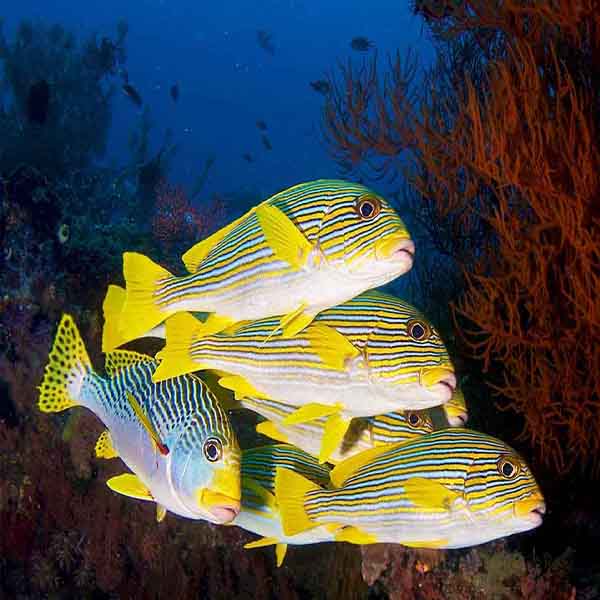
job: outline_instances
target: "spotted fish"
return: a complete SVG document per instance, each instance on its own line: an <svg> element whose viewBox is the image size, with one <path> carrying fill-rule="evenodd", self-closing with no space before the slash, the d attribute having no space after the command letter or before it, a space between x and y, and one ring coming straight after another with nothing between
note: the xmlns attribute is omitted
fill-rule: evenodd
<svg viewBox="0 0 600 600"><path fill-rule="evenodd" d="M124 253L124 275L127 284L124 304L111 287L105 302L106 332L103 337L104 351L145 334L177 311L196 311L211 314L209 330L218 331L235 322L278 316L276 326L287 336L292 336L310 323L319 312L347 300L368 289L382 285L407 272L413 265L414 245L404 224L394 209L381 197L362 185L338 180L320 180L297 185L274 195L238 219L188 250L182 258L190 274L180 277L175 276L142 254Z"/></svg>
<svg viewBox="0 0 600 600"><path fill-rule="evenodd" d="M335 489L326 489L288 469L277 468L275 493L286 535L295 535L322 526L337 527L333 532L336 540L363 544L383 542L430 548L458 548L471 546L534 528L541 524L545 508L541 492L528 466L515 451L499 440L483 433L458 428L441 430L401 444L373 449L352 457L336 466L330 477Z"/></svg>
<svg viewBox="0 0 600 600"><path fill-rule="evenodd" d="M259 540L246 544L245 548L254 548L272 545L276 546L277 566L282 564L288 545L302 545L325 541L333 541L333 536L326 527L316 527L307 532L292 536L288 536L283 533L279 511L274 495L276 468L283 467L301 475L319 486L329 486L329 468L318 464L314 457L291 445L277 444L244 450L242 454L242 509L232 524L262 536Z"/></svg>
<svg viewBox="0 0 600 600"><path fill-rule="evenodd" d="M240 453L237 442L225 412L205 384L193 375L182 376L159 384L152 383L152 374L158 365L154 359L136 352L117 350L107 354L105 367L109 377L102 377L94 371L83 342L72 317L64 315L59 325L40 388L38 407L44 412L57 412L79 405L84 406L96 414L107 428L100 437L96 446L96 455L103 458L120 457L132 472L114 477L107 482L111 489L128 496L157 503L157 517L161 520L167 510L185 517L223 523L232 521L240 510Z"/></svg>
<svg viewBox="0 0 600 600"><path fill-rule="evenodd" d="M322 312L309 326L292 338L273 333L277 320L268 319L244 323L216 334L206 335L206 325L188 313L175 314L166 323L166 345L159 355L161 362L154 376L155 382L197 370L210 369L231 374L219 379L220 386L234 390L237 399L246 397L267 398L290 404L301 408L284 420L284 425L294 425L321 417L329 417L323 441L332 452L342 441L352 417L364 417L411 409L418 410L442 404L450 399L456 384L453 367L444 344L434 327L415 308L393 296L370 290L345 303Z"/></svg>

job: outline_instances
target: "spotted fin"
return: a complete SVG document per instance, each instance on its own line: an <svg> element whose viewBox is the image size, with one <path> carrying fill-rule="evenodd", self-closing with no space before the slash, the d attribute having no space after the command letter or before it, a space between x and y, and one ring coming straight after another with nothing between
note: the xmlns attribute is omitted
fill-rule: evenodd
<svg viewBox="0 0 600 600"><path fill-rule="evenodd" d="M319 463L323 463L327 462L336 449L340 447L344 439L346 433L350 425L351 420L344 418L338 413L330 416L327 420L325 424L319 455Z"/></svg>
<svg viewBox="0 0 600 600"><path fill-rule="evenodd" d="M318 523L310 520L304 506L305 497L308 492L320 490L321 488L316 484L302 476L288 469L277 467L275 479L275 493L276 499L279 509L283 531L286 536L292 536L313 528L317 527Z"/></svg>
<svg viewBox="0 0 600 600"><path fill-rule="evenodd" d="M112 440L110 433L108 429L105 429L100 435L96 443L95 448L95 453L96 457L100 458L109 459L116 458L119 456L113 445Z"/></svg>
<svg viewBox="0 0 600 600"><path fill-rule="evenodd" d="M277 425L271 421L264 421L256 425L256 432L278 441L285 443L288 443L288 436L287 436L277 428Z"/></svg>
<svg viewBox="0 0 600 600"><path fill-rule="evenodd" d="M460 495L442 484L422 477L415 477L407 480L402 483L408 499L416 506L423 509L442 510L450 510L452 504Z"/></svg>
<svg viewBox="0 0 600 600"><path fill-rule="evenodd" d="M155 359L150 356L133 351L127 350L117 350L106 352L105 361L105 370L110 377L115 377L120 370L132 367L136 365L145 364L155 364Z"/></svg>
<svg viewBox="0 0 600 600"><path fill-rule="evenodd" d="M139 420L147 431L159 452L163 455L169 454L169 449L162 441L157 431L146 414L144 412L141 406L133 394L126 390L126 395L127 399Z"/></svg>
<svg viewBox="0 0 600 600"><path fill-rule="evenodd" d="M377 537L366 532L357 527L351 526L347 526L335 532L335 542L347 542L359 545L364 545L377 543Z"/></svg>
<svg viewBox="0 0 600 600"><path fill-rule="evenodd" d="M277 259L284 261L297 270L301 269L305 265L313 247L301 231L285 213L275 206L262 203L256 210L257 218L267 243Z"/></svg>
<svg viewBox="0 0 600 600"><path fill-rule="evenodd" d="M282 420L282 424L288 426L300 424L339 413L344 408L340 405L326 405L318 403L310 403L299 408L287 416Z"/></svg>
<svg viewBox="0 0 600 600"><path fill-rule="evenodd" d="M121 343L145 336L151 330L162 322L170 315L170 311L161 308L158 304L155 295L158 289L167 280L172 280L176 279L171 273L144 255L139 253L127 252L123 256L123 269L126 282L126 299L118 321L118 331L121 337Z"/></svg>
<svg viewBox="0 0 600 600"><path fill-rule="evenodd" d="M349 477L358 471L362 467L368 464L381 455L401 444L389 444L365 450L348 458L336 465L330 474L331 481L334 487L341 487Z"/></svg>
<svg viewBox="0 0 600 600"><path fill-rule="evenodd" d="M348 339L334 328L320 323L315 323L308 328L303 334L309 342L311 350L315 352L326 366L338 370L344 370L347 362L359 356L360 352Z"/></svg>
<svg viewBox="0 0 600 600"><path fill-rule="evenodd" d="M243 377L238 375L231 375L220 378L218 382L221 387L232 390L237 401L245 397L268 398L264 394L255 389L249 381Z"/></svg>
<svg viewBox="0 0 600 600"><path fill-rule="evenodd" d="M83 403L80 398L82 386L86 379L93 375L93 369L83 341L73 319L70 315L66 314L61 318L39 389L38 409L44 412L59 412Z"/></svg>
<svg viewBox="0 0 600 600"><path fill-rule="evenodd" d="M119 328L120 317L126 300L126 292L125 288L115 285L109 285L107 291L103 304L104 325L102 333L102 351L105 353L121 345L127 341L122 335Z"/></svg>
<svg viewBox="0 0 600 600"><path fill-rule="evenodd" d="M111 478L107 482L108 487L118 493L130 497L142 500L155 501L149 489L141 481L136 475L129 473L125 473Z"/></svg>
<svg viewBox="0 0 600 600"><path fill-rule="evenodd" d="M166 515L167 511L167 509L162 505L157 503L156 508L156 521L159 523L163 521Z"/></svg>

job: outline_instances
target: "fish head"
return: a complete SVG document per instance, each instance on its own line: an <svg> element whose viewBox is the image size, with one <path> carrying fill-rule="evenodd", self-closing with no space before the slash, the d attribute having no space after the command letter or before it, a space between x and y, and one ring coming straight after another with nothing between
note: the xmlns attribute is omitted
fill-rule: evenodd
<svg viewBox="0 0 600 600"><path fill-rule="evenodd" d="M371 439L378 445L401 442L422 436L432 432L434 428L431 418L427 411L406 410L408 411L398 411L381 415L374 416L369 419Z"/></svg>
<svg viewBox="0 0 600 600"><path fill-rule="evenodd" d="M468 419L468 412L464 395L461 389L457 387L454 391L449 401L442 406L447 420L450 427L464 427Z"/></svg>
<svg viewBox="0 0 600 600"><path fill-rule="evenodd" d="M487 435L453 428L451 432L465 432L473 439L465 445L468 449L465 454L471 455L472 460L467 467L463 493L470 520L489 540L532 529L541 525L546 508L542 493L528 465L515 451L503 442Z"/></svg>
<svg viewBox="0 0 600 600"><path fill-rule="evenodd" d="M329 194L319 233L318 245L327 262L342 270L345 276L353 280L364 281L365 289L376 287L394 279L410 270L413 264L415 247L407 228L394 208L381 196L359 184L344 184L347 186Z"/></svg>
<svg viewBox="0 0 600 600"><path fill-rule="evenodd" d="M205 427L199 420L194 419L177 445L173 450L172 479L175 492L181 502L185 505L186 509L198 518L219 524L231 523L239 513L241 506L241 453L232 430L229 426L215 431Z"/></svg>

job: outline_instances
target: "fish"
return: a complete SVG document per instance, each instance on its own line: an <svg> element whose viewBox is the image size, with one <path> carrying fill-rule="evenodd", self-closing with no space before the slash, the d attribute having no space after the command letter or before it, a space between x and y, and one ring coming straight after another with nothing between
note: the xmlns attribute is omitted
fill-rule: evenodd
<svg viewBox="0 0 600 600"><path fill-rule="evenodd" d="M103 336L108 350L144 335L178 311L196 311L211 314L209 330L220 331L236 322L278 316L285 335L292 336L308 325L320 311L347 300L368 289L382 285L407 272L413 265L414 244L406 227L394 209L381 197L362 185L338 180L319 180L297 185L276 194L228 225L189 249L182 257L189 274L178 278L143 254L127 251L123 257L126 294L123 306L109 306L105 313L117 319L117 323L105 322L113 336ZM115 299L108 292L104 306Z"/></svg>
<svg viewBox="0 0 600 600"><path fill-rule="evenodd" d="M356 51L361 52L366 52L373 48L374 44L367 38L363 36L359 36L352 39L350 43L351 48Z"/></svg>
<svg viewBox="0 0 600 600"><path fill-rule="evenodd" d="M244 153L241 157L249 163L255 162L251 154L249 153Z"/></svg>
<svg viewBox="0 0 600 600"><path fill-rule="evenodd" d="M346 541L357 544L396 543L418 548L465 548L532 529L542 524L545 507L543 495L528 465L515 451L503 442L487 434L460 428L440 430L401 444L376 448L352 457L336 466L330 473L333 489L326 489L291 470L278 467L275 482L275 497L281 516L284 534L291 536L324 526L332 528L336 541Z"/></svg>
<svg viewBox="0 0 600 600"><path fill-rule="evenodd" d="M109 479L106 484L114 491L127 496L157 503L157 518L162 519L167 511L185 517L219 523L230 523L239 512L241 499L240 452L237 441L226 414L203 381L195 376L185 376L155 385L151 378L158 364L153 358L136 352L117 350L107 354L105 363L106 377L98 374L93 368L83 341L72 316L65 314L60 321L39 390L38 408L45 413L59 412L75 406L83 406L92 411L106 426L96 445L96 455L101 458L120 458L131 471Z"/></svg>
<svg viewBox="0 0 600 600"><path fill-rule="evenodd" d="M259 46L269 54L273 57L275 54L275 47L273 43L272 34L264 30L257 30L257 41Z"/></svg>
<svg viewBox="0 0 600 600"><path fill-rule="evenodd" d="M272 145L268 137L264 134L261 137L261 141L266 150L270 151L271 149L272 151Z"/></svg>
<svg viewBox="0 0 600 600"><path fill-rule="evenodd" d="M180 94L179 85L176 83L170 87L170 95L174 102L177 102Z"/></svg>
<svg viewBox="0 0 600 600"><path fill-rule="evenodd" d="M137 90L130 84L126 82L122 86L122 90L124 93L136 106L141 107L143 106L143 100L141 96Z"/></svg>
<svg viewBox="0 0 600 600"><path fill-rule="evenodd" d="M326 486L330 484L328 467L318 464L313 457L292 445L276 444L243 450L241 467L242 487L242 504L240 512L231 524L261 536L259 540L245 544L244 548L256 548L271 545L276 545L277 567L282 565L288 545L302 545L335 540L326 527L317 527L307 532L292 536L286 536L283 532L278 507L274 496L276 468L284 467L321 486Z"/></svg>
<svg viewBox="0 0 600 600"><path fill-rule="evenodd" d="M309 84L313 90L323 95L328 95L331 91L331 85L328 81L324 80L316 80L309 83Z"/></svg>
<svg viewBox="0 0 600 600"><path fill-rule="evenodd" d="M449 402L443 405L443 411L450 427L463 427L466 423L468 419L468 411L463 393L459 386L457 387L454 392Z"/></svg>
<svg viewBox="0 0 600 600"><path fill-rule="evenodd" d="M166 345L159 353L160 364L152 379L158 381L199 370L216 370L223 374L218 385L234 391L236 399L247 398L273 399L299 408L283 420L284 425L294 425L327 416L323 441L328 456L341 443L353 417L366 417L404 410L426 409L449 401L457 383L453 366L444 343L436 329L416 308L392 295L377 291L368 291L340 305L323 311L304 329L291 338L283 336L277 317L245 322L213 334L210 317L203 323L189 313L181 312L166 320Z"/></svg>
<svg viewBox="0 0 600 600"><path fill-rule="evenodd" d="M257 128L261 131L266 131L268 127L267 126L266 122L262 120L257 120L256 123Z"/></svg>
<svg viewBox="0 0 600 600"><path fill-rule="evenodd" d="M48 117L50 102L50 87L47 81L41 80L30 85L27 97L26 112L29 122L39 125L44 125Z"/></svg>
<svg viewBox="0 0 600 600"><path fill-rule="evenodd" d="M307 422L294 425L285 425L284 420L296 410L294 406L268 399L252 398L242 398L238 403L244 408L257 413L266 419L256 426L256 431L277 441L293 445L318 458L320 463L327 462L336 464L360 452L385 444L402 442L433 431L433 424L427 412L409 411L400 411L363 418L353 418L343 438L333 450L328 452L322 445L328 418L323 417Z"/></svg>

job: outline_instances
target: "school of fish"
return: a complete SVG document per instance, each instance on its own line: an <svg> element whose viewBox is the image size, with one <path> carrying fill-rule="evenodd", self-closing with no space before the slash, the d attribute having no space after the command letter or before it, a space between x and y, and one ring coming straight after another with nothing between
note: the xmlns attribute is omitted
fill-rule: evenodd
<svg viewBox="0 0 600 600"><path fill-rule="evenodd" d="M363 185L339 180L316 180L282 190L188 250L182 257L187 274L177 276L142 254L127 251L122 259L126 288L109 285L103 305L105 376L95 372L73 318L65 314L60 322L39 389L39 410L56 413L80 405L94 412L106 427L95 447L97 458L122 460L129 471L106 481L112 491L155 504L157 522L169 512L179 516L238 526L261 537L245 547L275 546L277 566L282 564L288 546L330 542L365 544L384 542L424 548L465 548L540 526L545 512L544 498L528 465L510 446L486 434L464 428L469 412L448 351L435 326L410 303L375 289L410 271L416 248L400 216L386 200ZM274 442L240 451L231 422L247 409L261 416L256 431ZM153 357L117 347L142 337L164 338L164 347Z"/></svg>

